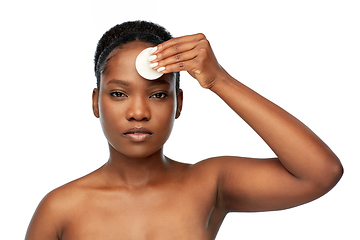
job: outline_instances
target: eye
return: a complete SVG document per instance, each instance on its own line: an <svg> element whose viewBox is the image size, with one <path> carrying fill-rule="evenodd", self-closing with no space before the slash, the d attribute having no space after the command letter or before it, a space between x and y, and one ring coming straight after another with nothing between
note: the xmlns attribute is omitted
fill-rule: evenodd
<svg viewBox="0 0 360 240"><path fill-rule="evenodd" d="M124 93L120 92L112 92L109 94L113 97L119 98L122 97L126 97L126 95Z"/></svg>
<svg viewBox="0 0 360 240"><path fill-rule="evenodd" d="M168 94L166 93L157 93L149 97L151 98L155 98L162 99L167 98Z"/></svg>

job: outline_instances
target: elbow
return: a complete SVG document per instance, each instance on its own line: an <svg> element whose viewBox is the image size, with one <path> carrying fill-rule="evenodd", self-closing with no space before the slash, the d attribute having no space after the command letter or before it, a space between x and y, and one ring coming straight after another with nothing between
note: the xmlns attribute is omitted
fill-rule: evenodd
<svg viewBox="0 0 360 240"><path fill-rule="evenodd" d="M339 163L335 168L335 174L334 174L336 182L334 185L336 185L336 184L342 177L344 173L344 169L341 163L340 164L340 160Z"/></svg>
<svg viewBox="0 0 360 240"><path fill-rule="evenodd" d="M329 169L329 174L332 184L331 183L331 188L335 186L339 181L343 175L344 173L344 169L341 163L339 162L338 164L334 164L330 170Z"/></svg>
<svg viewBox="0 0 360 240"><path fill-rule="evenodd" d="M319 183L319 186L322 190L323 191L327 192L333 188L339 181L343 175L344 173L344 169L341 163L337 158L335 162L333 160L331 164L327 164L323 171L320 172L322 173L318 175L322 177Z"/></svg>

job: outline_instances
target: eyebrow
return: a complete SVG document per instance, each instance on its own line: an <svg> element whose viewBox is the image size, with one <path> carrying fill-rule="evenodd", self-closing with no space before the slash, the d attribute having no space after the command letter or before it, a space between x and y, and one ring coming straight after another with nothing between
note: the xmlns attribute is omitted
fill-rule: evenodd
<svg viewBox="0 0 360 240"><path fill-rule="evenodd" d="M106 83L108 84L105 85L113 84L126 86L130 86L130 83L128 81L116 79L113 79ZM161 85L165 84L171 86L171 85L168 81L164 80L156 80L154 81L149 81L149 84L147 85L152 86Z"/></svg>
<svg viewBox="0 0 360 240"><path fill-rule="evenodd" d="M165 80L152 80L154 81L149 81L149 86L153 86L158 85L166 84L170 86L172 85L167 81Z"/></svg>
<svg viewBox="0 0 360 240"><path fill-rule="evenodd" d="M108 81L106 85L113 84L121 85L126 86L130 86L130 83L127 81L115 79L110 80L109 83Z"/></svg>

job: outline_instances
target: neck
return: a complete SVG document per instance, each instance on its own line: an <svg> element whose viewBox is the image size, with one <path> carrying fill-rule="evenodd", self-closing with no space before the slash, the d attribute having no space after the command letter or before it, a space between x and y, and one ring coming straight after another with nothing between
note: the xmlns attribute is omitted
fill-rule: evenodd
<svg viewBox="0 0 360 240"><path fill-rule="evenodd" d="M103 168L111 181L111 184L120 185L130 187L137 187L144 186L153 182L164 174L169 167L170 161L167 157L163 155L163 149L161 149L157 152L150 156L142 158L134 158L126 156L120 153L111 146L110 147L110 157L107 163L103 167Z"/></svg>

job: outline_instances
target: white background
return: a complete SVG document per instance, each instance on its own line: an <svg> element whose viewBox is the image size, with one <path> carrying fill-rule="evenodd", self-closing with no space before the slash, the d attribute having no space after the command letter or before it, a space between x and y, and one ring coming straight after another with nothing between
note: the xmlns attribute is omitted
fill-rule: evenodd
<svg viewBox="0 0 360 240"><path fill-rule="evenodd" d="M116 24L130 20L148 20L161 24L175 36L179 36L202 32L207 36L221 65L233 76L299 118L325 141L341 159L345 169L345 174L337 186L325 196L311 203L285 211L261 213L234 213L227 216L216 240L250 239L360 239L359 229L360 199L359 156L360 52L360 1L318 1L264 1L197 1L193 0L171 1L36 1L29 1L3 1L0 6L1 42L1 77L0 158L1 162L0 185L1 192L0 219L1 239L23 239L29 222L37 205L46 193L63 184L86 174L100 167L108 158L107 144L98 121L91 113L91 94L96 82L93 72L93 57L97 42L104 32ZM222 155L234 155L254 157L273 157L274 155L255 133L212 92L203 89L186 73L182 73L181 83L185 96L182 116L176 121L173 133L165 148L166 155L176 160L193 163L208 157Z"/></svg>

